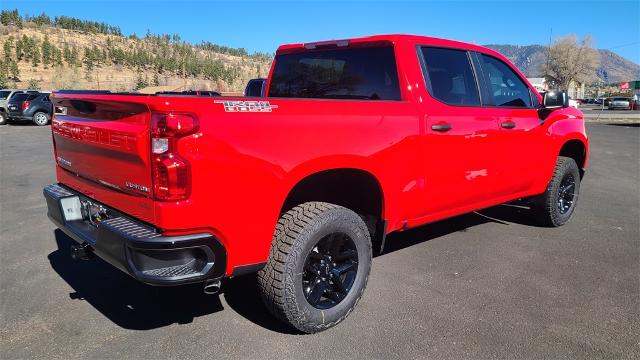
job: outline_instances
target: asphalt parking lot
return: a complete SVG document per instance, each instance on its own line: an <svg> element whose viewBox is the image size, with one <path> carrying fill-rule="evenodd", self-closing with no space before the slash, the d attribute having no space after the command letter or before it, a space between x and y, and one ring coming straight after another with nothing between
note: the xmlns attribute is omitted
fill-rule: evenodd
<svg viewBox="0 0 640 360"><path fill-rule="evenodd" d="M48 221L41 188L55 180L50 129L31 126L0 126L0 299L1 303L0 358L304 358L308 359L361 358L640 358L640 127L588 124L591 141L590 163L574 219L560 229L539 228L530 222L527 209L504 205L392 235L386 253L375 258L368 287L355 312L336 328L316 335L298 335L271 318L261 304L252 275L227 281L220 296L203 295L200 287L158 289L141 285L100 260L74 262L67 253L71 241Z"/></svg>

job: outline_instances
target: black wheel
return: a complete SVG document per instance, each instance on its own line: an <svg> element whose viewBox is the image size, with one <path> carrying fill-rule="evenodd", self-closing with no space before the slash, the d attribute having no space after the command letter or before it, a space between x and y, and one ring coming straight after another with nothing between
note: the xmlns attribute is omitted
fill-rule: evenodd
<svg viewBox="0 0 640 360"><path fill-rule="evenodd" d="M7 114L3 112L0 112L0 125L5 125L7 122Z"/></svg>
<svg viewBox="0 0 640 360"><path fill-rule="evenodd" d="M543 225L555 227L563 225L570 219L576 207L579 195L580 185L580 174L579 169L575 161L571 158L560 156L557 161L553 176L544 193L533 199L538 218Z"/></svg>
<svg viewBox="0 0 640 360"><path fill-rule="evenodd" d="M48 124L50 119L49 115L47 113L43 112L36 112L33 116L33 121L36 125L40 126L44 126Z"/></svg>
<svg viewBox="0 0 640 360"><path fill-rule="evenodd" d="M295 207L284 214L278 221L268 263L259 273L258 279L264 303L277 318L305 333L314 333L334 326L346 318L354 308L364 291L370 271L372 254L370 235L364 222L356 213L344 207L322 202L310 202Z"/></svg>

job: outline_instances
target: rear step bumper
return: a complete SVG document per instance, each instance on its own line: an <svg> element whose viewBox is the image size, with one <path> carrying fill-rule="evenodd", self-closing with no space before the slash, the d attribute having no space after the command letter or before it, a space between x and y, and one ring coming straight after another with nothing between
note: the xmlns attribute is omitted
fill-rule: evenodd
<svg viewBox="0 0 640 360"><path fill-rule="evenodd" d="M60 184L50 184L43 189L48 208L48 216L53 223L79 244L90 246L95 254L114 266L142 282L153 285L174 285L223 278L226 268L226 250L219 240L211 233L201 233L177 236L164 236L151 227ZM83 203L89 202L105 209L109 217L99 222L86 219L78 220L65 220L61 200L76 197Z"/></svg>

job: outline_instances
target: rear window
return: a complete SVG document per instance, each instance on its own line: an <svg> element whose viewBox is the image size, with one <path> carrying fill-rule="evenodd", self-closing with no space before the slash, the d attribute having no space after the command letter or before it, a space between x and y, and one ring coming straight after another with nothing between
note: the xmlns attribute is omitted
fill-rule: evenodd
<svg viewBox="0 0 640 360"><path fill-rule="evenodd" d="M317 50L300 53L277 55L275 61L275 67L271 81L268 96L273 97L345 99L382 100L401 100L393 46L338 49Z"/></svg>
<svg viewBox="0 0 640 360"><path fill-rule="evenodd" d="M25 100L31 95L29 94L24 93L20 93L12 96L10 100L12 102L20 102Z"/></svg>
<svg viewBox="0 0 640 360"><path fill-rule="evenodd" d="M7 99L7 98L11 92L9 91L0 91L0 100L3 100Z"/></svg>

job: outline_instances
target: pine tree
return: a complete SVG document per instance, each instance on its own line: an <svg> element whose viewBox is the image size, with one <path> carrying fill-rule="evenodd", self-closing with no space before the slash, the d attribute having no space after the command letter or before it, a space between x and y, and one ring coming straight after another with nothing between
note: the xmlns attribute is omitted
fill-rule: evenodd
<svg viewBox="0 0 640 360"><path fill-rule="evenodd" d="M25 43L26 37L24 34L22 38L17 40L16 45L15 54L16 52L16 59L19 61L23 59L26 55L26 53L25 49L28 44L29 43Z"/></svg>
<svg viewBox="0 0 640 360"><path fill-rule="evenodd" d="M53 63L53 51L52 47L53 47L49 40L48 34L45 34L45 36L44 40L42 44L42 61L45 68L49 65Z"/></svg>
<svg viewBox="0 0 640 360"><path fill-rule="evenodd" d="M14 81L18 81L19 79L19 75L20 75L18 66L16 61L11 61L9 65L9 70L10 78L14 80Z"/></svg>
<svg viewBox="0 0 640 360"><path fill-rule="evenodd" d="M53 52L52 50L53 65L56 66L63 66L63 60L62 51L56 47L54 45L52 48Z"/></svg>
<svg viewBox="0 0 640 360"><path fill-rule="evenodd" d="M136 81L135 90L139 90L148 86L148 80L145 78L143 78L141 73L138 73L138 75Z"/></svg>
<svg viewBox="0 0 640 360"><path fill-rule="evenodd" d="M71 56L72 64L76 67L80 67L80 65L78 55L78 51L75 45L74 45L71 50Z"/></svg>
<svg viewBox="0 0 640 360"><path fill-rule="evenodd" d="M6 60L13 59L13 37L11 36L6 40L5 41L3 47L4 57Z"/></svg>
<svg viewBox="0 0 640 360"><path fill-rule="evenodd" d="M93 70L94 66L95 65L92 50L93 49L85 47L84 50L84 54L83 63L86 71L89 73Z"/></svg>
<svg viewBox="0 0 640 360"><path fill-rule="evenodd" d="M32 46L31 56L31 60L32 60L31 64L34 68L39 66L41 59L41 54L39 48L34 46L33 48Z"/></svg>

